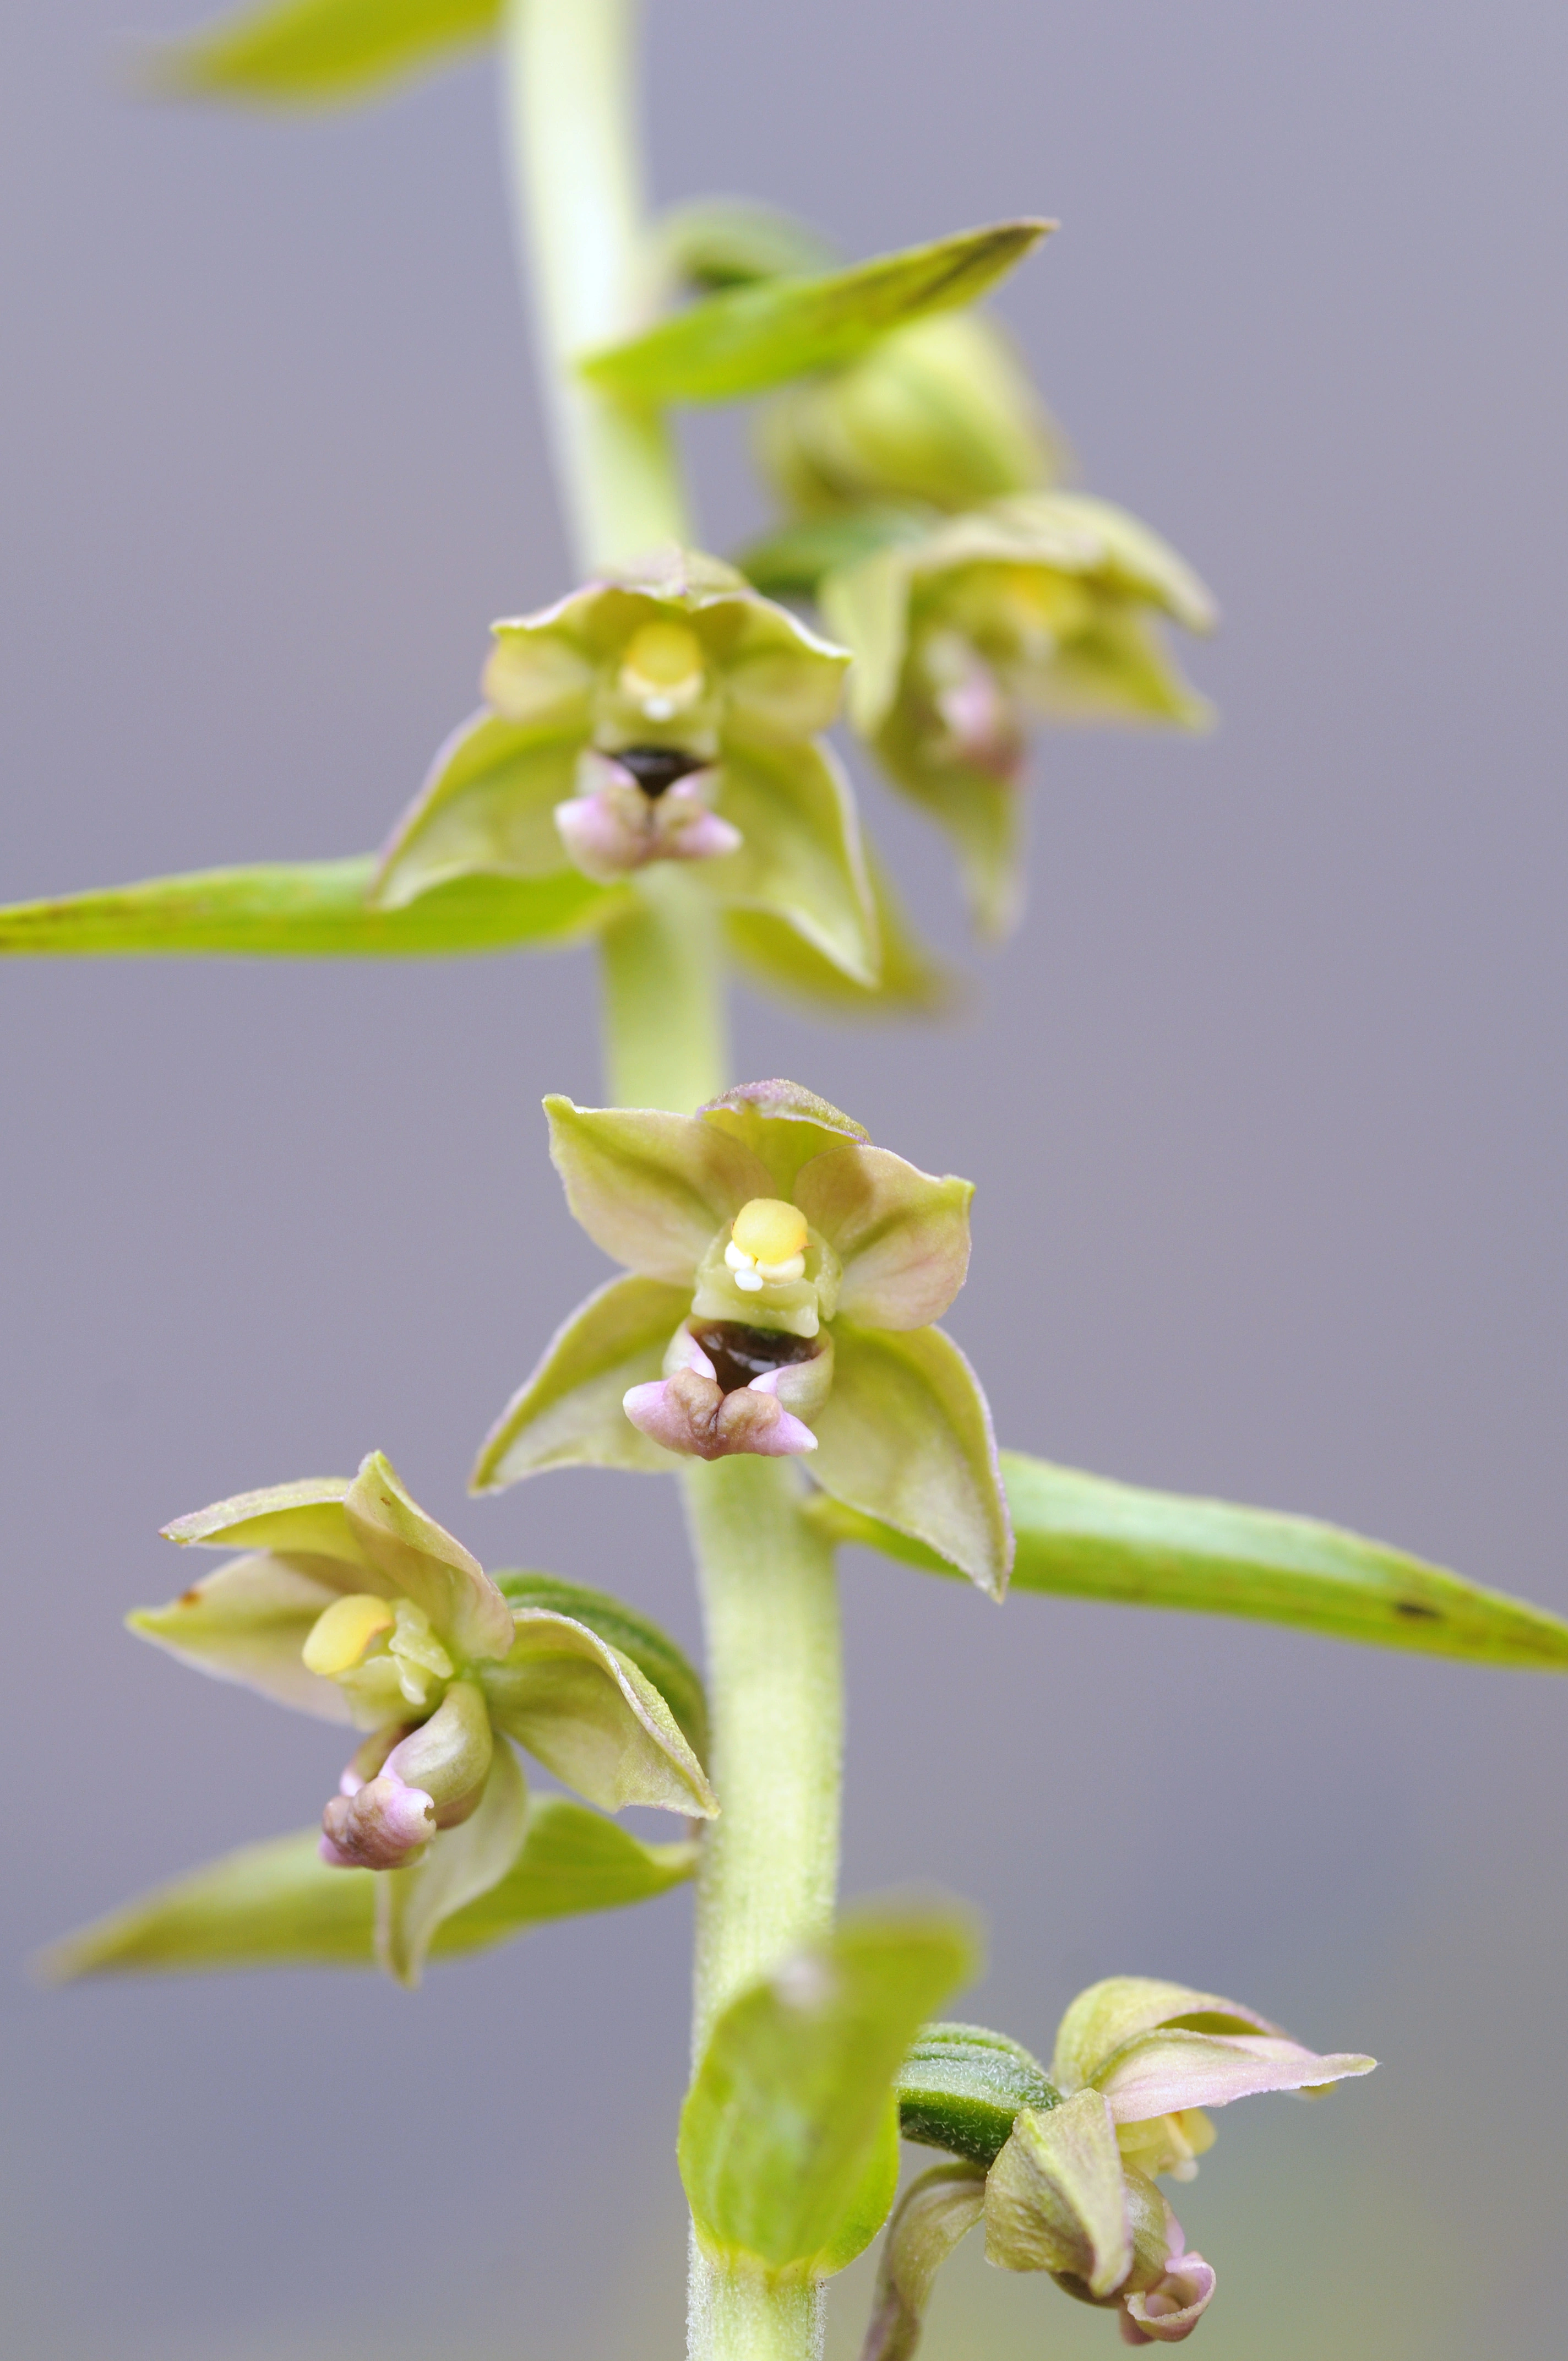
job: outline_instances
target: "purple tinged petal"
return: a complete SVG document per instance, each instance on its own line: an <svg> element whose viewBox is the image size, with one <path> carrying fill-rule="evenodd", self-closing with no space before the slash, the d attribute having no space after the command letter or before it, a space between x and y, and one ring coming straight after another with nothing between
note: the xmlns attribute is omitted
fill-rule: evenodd
<svg viewBox="0 0 1568 2361"><path fill-rule="evenodd" d="M393 1772L384 1771L348 1796L339 1795L329 1801L323 1815L323 1858L338 1866L354 1866L380 1871L402 1868L420 1853L436 1833L436 1810L430 1795L407 1784Z"/></svg>
<svg viewBox="0 0 1568 2361"><path fill-rule="evenodd" d="M904 1331L929 1325L948 1309L964 1282L970 1259L970 1205L973 1185L952 1176L935 1178L885 1149L864 1145L831 1148L803 1166L795 1183L795 1201L839 1257L843 1271L838 1309L862 1327Z"/></svg>
<svg viewBox="0 0 1568 2361"><path fill-rule="evenodd" d="M817 1438L800 1420L782 1408L774 1393L759 1384L724 1394L715 1380L688 1367L663 1380L631 1388L624 1399L625 1414L640 1431L674 1454L710 1460L740 1453L772 1456L795 1455L817 1450Z"/></svg>
<svg viewBox="0 0 1568 2361"><path fill-rule="evenodd" d="M1078 1994L1062 2017L1058 2031L1050 2077L1059 2089L1069 2092L1094 2079L1116 2051L1136 2037L1162 2026L1179 2026L1207 2033L1281 2035L1281 2028L1251 2010L1222 1996L1162 1980L1138 1977L1113 1977L1102 1980Z"/></svg>
<svg viewBox="0 0 1568 2361"><path fill-rule="evenodd" d="M1216 2281L1215 2272L1198 2253L1174 2254L1168 2272L1154 2288L1126 2298L1122 2315L1123 2339L1131 2345L1182 2342L1192 2333L1212 2297Z"/></svg>
<svg viewBox="0 0 1568 2361"><path fill-rule="evenodd" d="M1375 2059L1356 2054L1338 2053L1321 2056L1283 2037L1216 2036L1170 2029L1142 2037L1130 2043L1094 2078L1119 2124L1137 2122L1194 2107L1220 2106L1242 2097L1273 2092L1313 2090L1374 2070Z"/></svg>

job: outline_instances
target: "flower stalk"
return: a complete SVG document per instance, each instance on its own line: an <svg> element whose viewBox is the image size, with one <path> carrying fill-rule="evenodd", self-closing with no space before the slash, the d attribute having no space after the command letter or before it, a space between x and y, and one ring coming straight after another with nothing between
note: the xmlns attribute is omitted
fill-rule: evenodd
<svg viewBox="0 0 1568 2361"><path fill-rule="evenodd" d="M704 1846L698 1885L693 2060L700 2058L715 2018L731 1998L831 1926L838 1877L842 1727L841 1644L834 1554L797 1511L798 1477L787 1461L743 1455L686 1465L683 1481L703 1605L713 1730L709 1770L723 1806ZM689 2361L808 2361L821 2350L822 2303L816 2289L797 2282L780 2284L707 2257L693 2239Z"/></svg>

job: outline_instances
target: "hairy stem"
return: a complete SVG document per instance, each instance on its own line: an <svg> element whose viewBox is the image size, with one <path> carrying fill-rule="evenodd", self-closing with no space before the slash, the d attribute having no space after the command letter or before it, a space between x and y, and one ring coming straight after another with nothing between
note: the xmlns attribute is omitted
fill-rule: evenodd
<svg viewBox="0 0 1568 2361"><path fill-rule="evenodd" d="M585 572L623 562L662 543L691 540L684 491L666 422L659 412L632 406L595 391L577 376L576 362L594 348L621 339L641 324L644 283L641 181L634 92L635 0L507 0L504 32L503 81L520 245L527 260L543 385L553 434L557 478L576 566Z"/></svg>
<svg viewBox="0 0 1568 2361"><path fill-rule="evenodd" d="M611 1103L688 1113L726 1087L728 1060L717 911L699 885L674 862L660 862L639 873L630 906L606 928L600 941L606 1076Z"/></svg>
<svg viewBox="0 0 1568 2361"><path fill-rule="evenodd" d="M831 1925L838 1875L842 1722L841 1652L834 1554L799 1515L799 1477L787 1461L740 1455L690 1467L685 1488L703 1601L713 1723L711 1773L723 1809L706 1832L698 1889L693 2056L700 2056L716 2016L737 1993ZM821 2348L822 2307L815 2290L784 2288L703 2257L694 2245L688 2349L696 2361L812 2361Z"/></svg>

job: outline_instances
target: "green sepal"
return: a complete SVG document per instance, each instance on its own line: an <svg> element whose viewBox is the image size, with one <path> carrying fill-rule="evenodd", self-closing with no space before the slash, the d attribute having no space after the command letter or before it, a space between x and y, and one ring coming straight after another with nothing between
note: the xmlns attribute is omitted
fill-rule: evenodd
<svg viewBox="0 0 1568 2361"><path fill-rule="evenodd" d="M1267 1620L1343 1640L1508 1667L1568 1671L1568 1620L1383 1544L1311 1519L1141 1488L1058 1466L1018 1453L1002 1452L1001 1462L1017 1543L1012 1585L1023 1590L1107 1599L1119 1603ZM959 1569L893 1528L822 1497L808 1510L827 1532L932 1572L952 1576Z"/></svg>
<svg viewBox="0 0 1568 2361"><path fill-rule="evenodd" d="M745 981L754 988L795 1004L818 1017L892 1020L951 1016L963 1005L964 980L923 944L888 874L868 847L866 865L881 950L880 974L874 987L861 983L816 949L795 928L768 910L729 910L724 915L725 939L732 961Z"/></svg>
<svg viewBox="0 0 1568 2361"><path fill-rule="evenodd" d="M886 2170L892 2092L899 2062L928 2010L977 1971L977 1946L970 1923L956 1911L882 1908L849 1912L830 1938L799 1953L729 2004L714 2028L683 2110L678 2158L699 2238L709 2251L741 2257L773 2274L817 2278L841 2268L875 2234L894 2193Z"/></svg>
<svg viewBox="0 0 1568 2361"><path fill-rule="evenodd" d="M841 1318L833 1326L836 1356L833 1391L814 1422L818 1445L809 1471L824 1490L847 1507L877 1515L956 1565L993 1598L1004 1595L1013 1559L1013 1543L988 1406L977 1378L959 1347L938 1328L928 1326L900 1333L855 1327Z"/></svg>
<svg viewBox="0 0 1568 2361"><path fill-rule="evenodd" d="M282 108L323 108L376 95L384 86L445 65L494 37L500 16L500 0L275 0L223 16L184 39L155 46L145 60L141 77L155 95L223 99Z"/></svg>
<svg viewBox="0 0 1568 2361"><path fill-rule="evenodd" d="M53 1983L110 1974L184 1973L282 1967L374 1967L375 1873L330 1868L318 1856L319 1831L313 1828L244 1847L153 1891L49 1949L37 1963L39 1975ZM611 1821L565 1797L536 1799L521 1850L502 1879L441 1925L430 1948L437 1960L494 1947L552 1919L625 1906L660 1894L694 1875L698 1850L692 1842L645 1844Z"/></svg>
<svg viewBox="0 0 1568 2361"><path fill-rule="evenodd" d="M572 796L585 730L554 729L482 709L455 730L439 749L419 794L398 823L372 887L377 903L389 910L403 908L436 888L477 874L534 882L552 879L571 867L554 818L555 807Z"/></svg>
<svg viewBox="0 0 1568 2361"><path fill-rule="evenodd" d="M1037 2059L1025 2047L998 2033L970 2025L940 2023L924 2026L901 2067L896 2086L903 2138L938 2148L988 2168L1012 2134L1014 2120L1023 2107L1048 2112L1062 2097Z"/></svg>
<svg viewBox="0 0 1568 2361"><path fill-rule="evenodd" d="M810 276L831 269L837 258L834 247L822 235L786 212L756 202L727 197L693 200L668 210L653 223L648 242L664 275L683 288L711 292L779 277Z"/></svg>
<svg viewBox="0 0 1568 2361"><path fill-rule="evenodd" d="M488 1894L513 1866L525 1841L531 1801L524 1774L510 1745L495 1743L488 1779L477 1808L457 1825L442 1830L409 1866L375 1874L375 1947L378 1962L404 1987L416 1988L439 1928L466 1905Z"/></svg>
<svg viewBox="0 0 1568 2361"><path fill-rule="evenodd" d="M528 1606L516 1609L512 1649L503 1662L477 1668L493 1721L588 1802L611 1812L640 1804L698 1817L715 1817L719 1806L702 1768L663 1696L632 1659L583 1623L551 1610Z"/></svg>
<svg viewBox="0 0 1568 2361"><path fill-rule="evenodd" d="M610 1280L575 1312L552 1338L536 1367L505 1407L483 1444L470 1480L474 1492L494 1491L545 1468L571 1466L611 1466L652 1473L668 1472L669 1456L630 1424L620 1405L630 1387L657 1378L669 1338L690 1308L691 1290L635 1274Z"/></svg>
<svg viewBox="0 0 1568 2361"><path fill-rule="evenodd" d="M637 338L591 355L581 364L582 373L599 388L640 403L716 402L747 399L806 373L848 362L887 330L917 316L973 302L1025 256L1054 225L1033 218L1003 223L880 258L824 276L777 278L716 295L678 313Z"/></svg>
<svg viewBox="0 0 1568 2361"><path fill-rule="evenodd" d="M382 909L367 899L378 868L377 855L365 855L330 862L254 865L176 875L0 907L0 956L92 956L402 957L496 952L569 940L590 930L625 899L572 870L529 880L475 875L453 880L404 908Z"/></svg>
<svg viewBox="0 0 1568 2361"><path fill-rule="evenodd" d="M603 1592L545 1572L502 1571L492 1577L512 1608L543 1609L580 1622L631 1661L662 1695L699 1761L707 1761L707 1713L703 1681L679 1647L659 1626L623 1601Z"/></svg>
<svg viewBox="0 0 1568 2361"><path fill-rule="evenodd" d="M789 925L806 943L860 986L874 989L879 980L881 951L853 793L840 761L826 742L740 743L731 735L722 757L716 810L740 831L743 842L732 852L690 865L694 882L723 906L764 911Z"/></svg>

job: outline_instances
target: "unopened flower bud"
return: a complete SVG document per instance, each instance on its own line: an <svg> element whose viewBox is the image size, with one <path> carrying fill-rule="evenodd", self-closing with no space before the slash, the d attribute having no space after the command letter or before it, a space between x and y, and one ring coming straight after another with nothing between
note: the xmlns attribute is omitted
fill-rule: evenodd
<svg viewBox="0 0 1568 2361"><path fill-rule="evenodd" d="M907 500L953 511L1003 494L1043 489L1058 472L1055 433L1010 343L993 324L968 312L934 314L894 331L843 370L797 385L763 412L758 437L759 458L787 506L806 514L832 513L869 503Z"/></svg>

